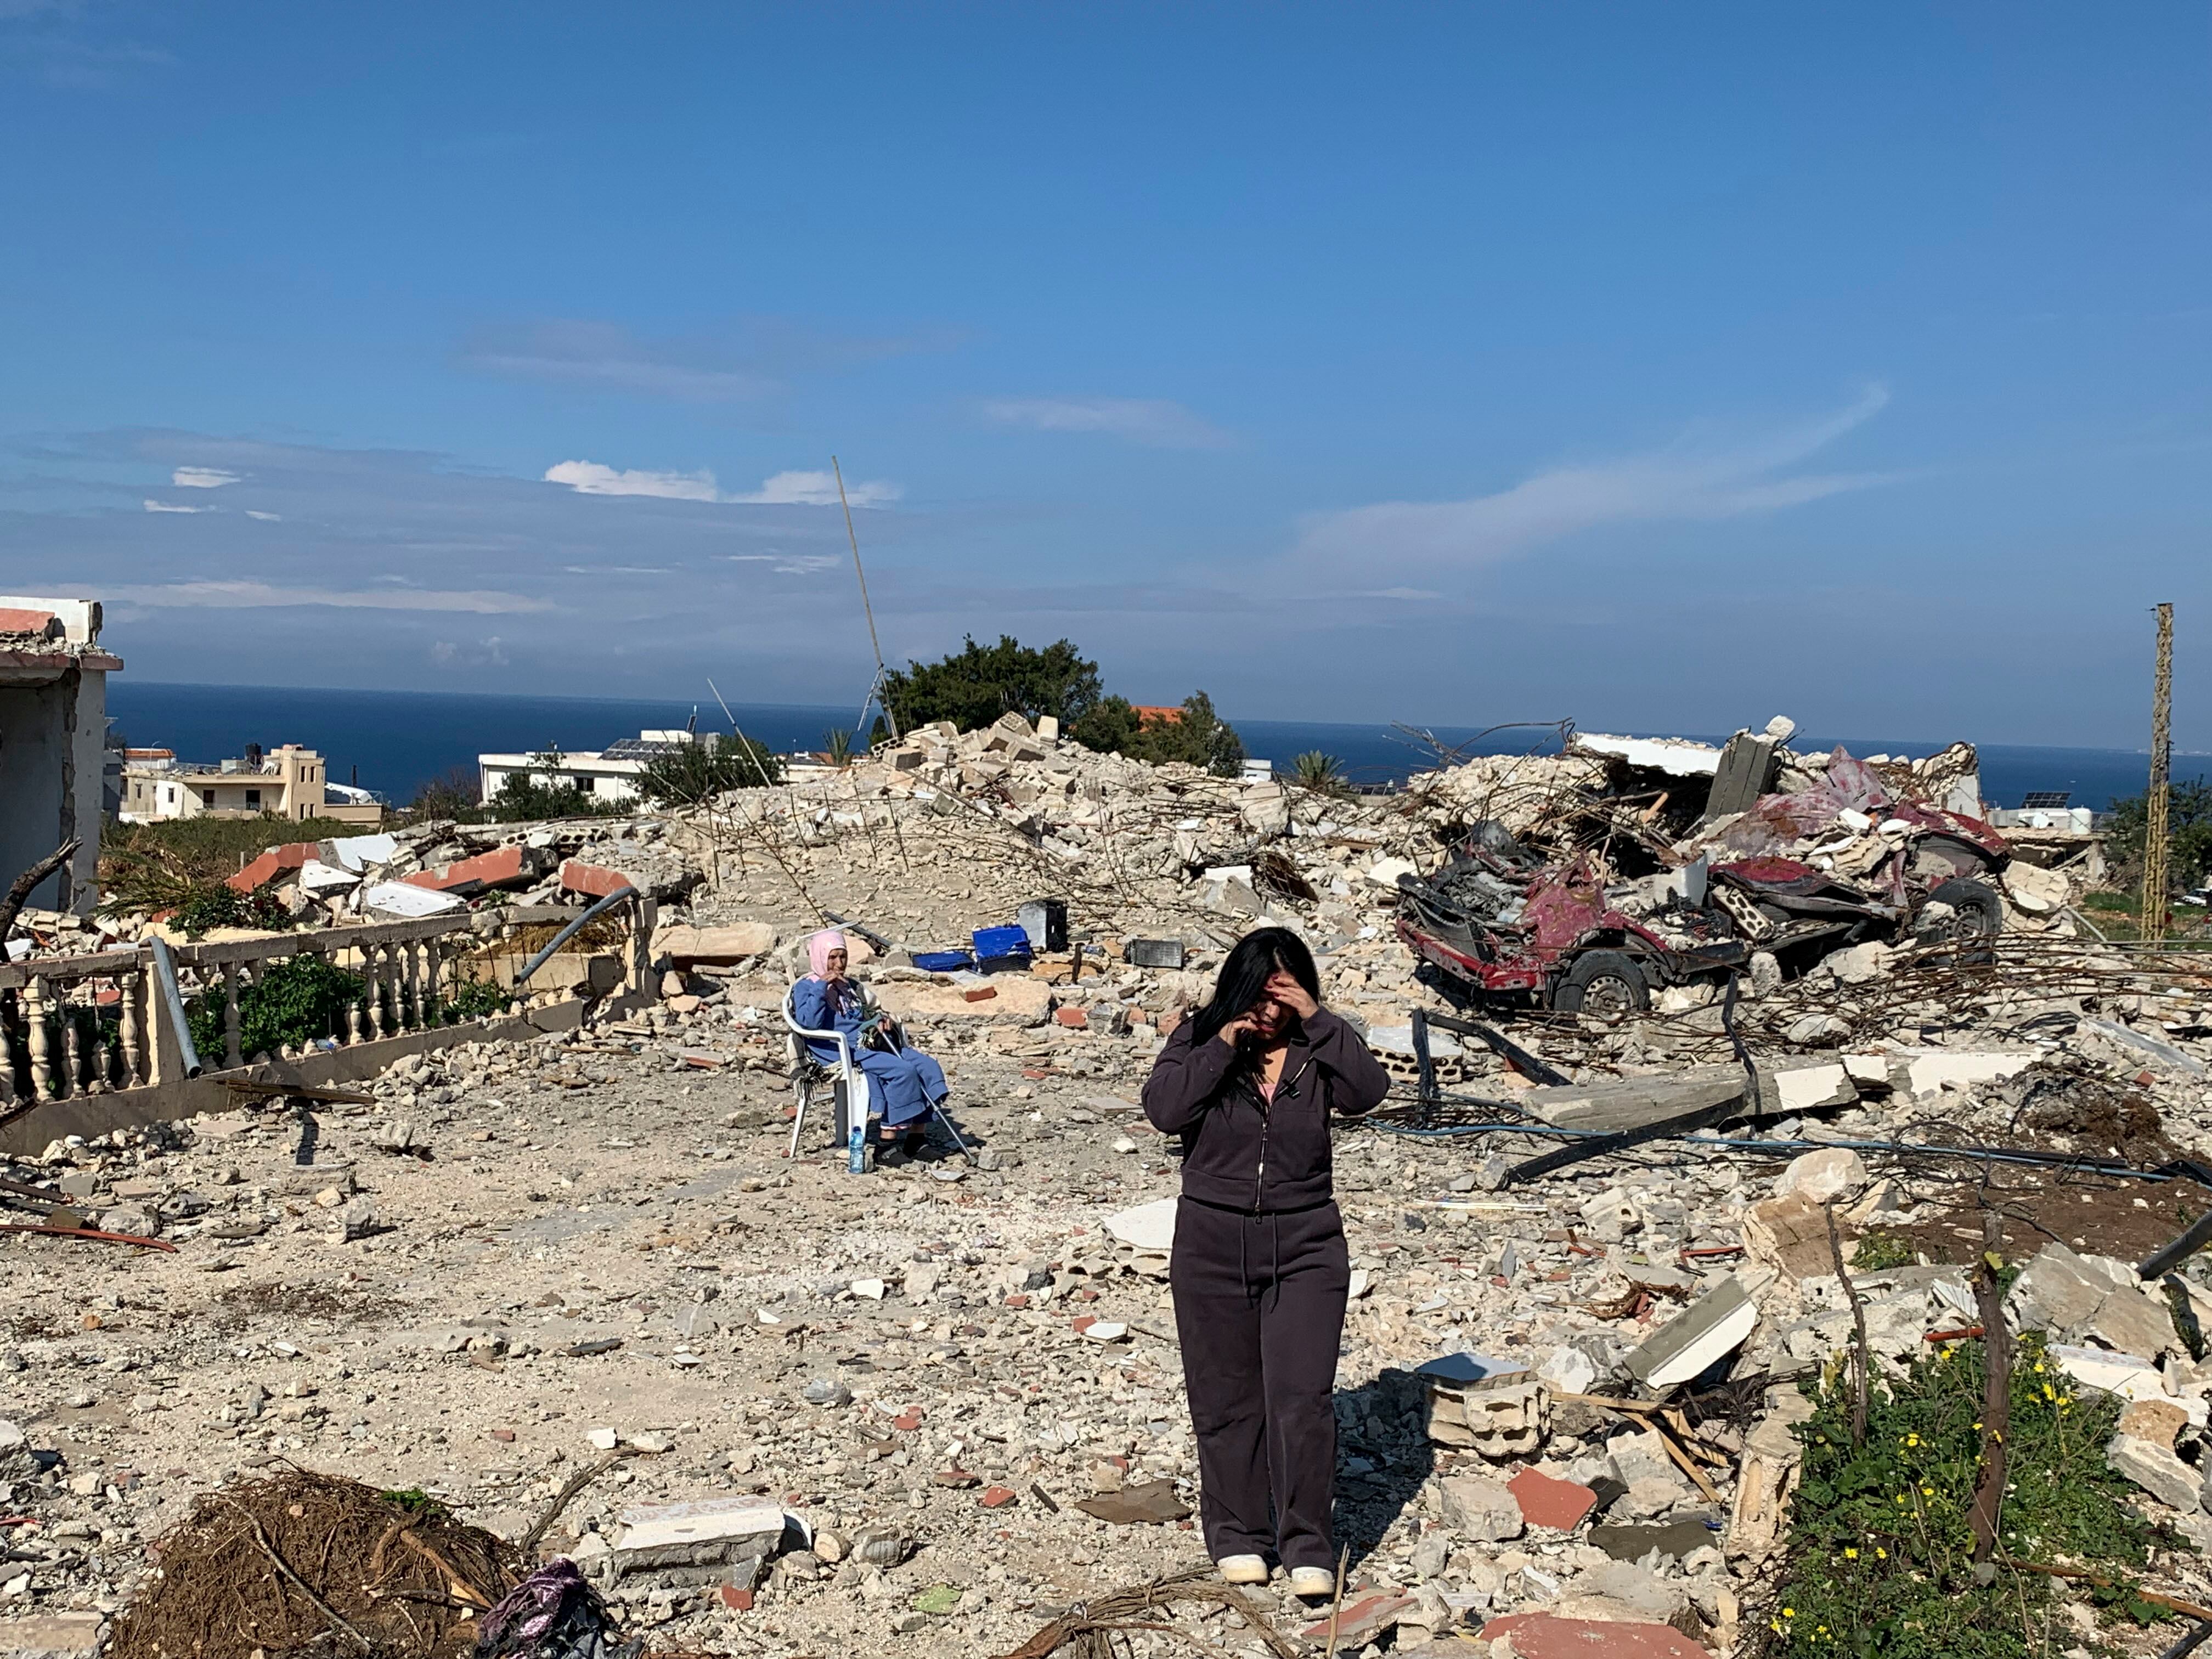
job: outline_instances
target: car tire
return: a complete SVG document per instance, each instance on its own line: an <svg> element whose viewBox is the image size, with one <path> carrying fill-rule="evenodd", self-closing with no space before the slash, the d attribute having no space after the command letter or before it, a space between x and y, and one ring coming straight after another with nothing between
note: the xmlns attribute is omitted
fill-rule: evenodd
<svg viewBox="0 0 2212 1659"><path fill-rule="evenodd" d="M1650 981L1635 959L1620 951L1596 949L1579 955L1554 988L1551 1004L1559 1012L1580 1013L1610 1023L1650 1010Z"/></svg>
<svg viewBox="0 0 2212 1659"><path fill-rule="evenodd" d="M2002 931L2004 913L2002 900L1996 891L1985 883L1968 878L1956 878L1940 884L1929 896L1929 901L1949 904L1956 914L1947 936L1961 939L1992 937Z"/></svg>

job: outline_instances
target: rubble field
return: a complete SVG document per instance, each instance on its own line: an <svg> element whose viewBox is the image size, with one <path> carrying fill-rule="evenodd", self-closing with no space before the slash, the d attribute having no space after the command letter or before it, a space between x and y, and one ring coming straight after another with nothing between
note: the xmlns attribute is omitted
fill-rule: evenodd
<svg viewBox="0 0 2212 1659"><path fill-rule="evenodd" d="M1499 822L1526 844L1596 860L1611 899L1661 915L1672 848L1729 832L1601 749L1456 764L1390 798L1338 798L1089 755L1017 720L979 733L927 732L836 775L625 821L407 830L343 884L286 901L328 921L380 915L368 892L400 881L477 908L588 896L614 872L659 902L658 1006L525 1043L469 1044L399 1062L350 1099L243 1098L227 1112L46 1149L10 1172L104 1229L171 1248L0 1233L0 1650L85 1654L163 1567L153 1547L217 1492L308 1472L422 1503L534 1555L571 1558L650 1651L741 1655L1088 1653L1109 1614L1115 1652L1322 1652L1331 1614L1268 1586L1249 1601L1113 1595L1206 1564L1164 1256L1177 1165L1135 1104L1160 1035L1205 994L1225 945L1261 920L1297 927L1317 948L1326 991L1406 1083L1376 1121L1339 1133L1336 1174L1355 1269L1339 1379L1341 1653L1775 1652L1763 1597L1787 1565L1803 1394L1863 1342L1875 1378L1979 1329L1972 1272L1995 1209L2012 1328L2040 1333L2070 1387L2126 1401L2110 1456L2163 1535L2142 1582L2192 1603L2212 1598L2205 1455L2212 1275L2197 1254L2145 1281L2136 1268L2212 1205L2212 983L2188 961L2106 947L2075 925L2081 874L2014 860L2003 876L2006 930L1984 946L1867 945L1612 1023L1520 1005L1472 1012L1504 1044L1430 1027L1432 1092L1417 1099L1413 1017L1470 1018L1423 981L1394 928L1405 876L1433 870L1468 823ZM781 1006L805 933L835 915L880 936L856 971L946 1069L966 1157L941 1139L914 1158L853 1174L817 1096L795 1159ZM1749 823L1764 849L1848 860L1882 823L1789 816L1818 780L1784 750ZM1043 896L1066 902L1069 945L990 974L914 965ZM2066 1652L2159 1652L2179 1627L2100 1622L2086 1589L2039 1577ZM209 1632L202 1659L278 1651L236 1628ZM1925 785L1957 804L1962 762L1948 750ZM1143 940L1172 941L1181 966L1136 966ZM1515 1166L1565 1146L1588 1155L1534 1176ZM1904 762L1871 769L1903 798L1917 775ZM83 933L51 923L41 949L88 948Z"/></svg>

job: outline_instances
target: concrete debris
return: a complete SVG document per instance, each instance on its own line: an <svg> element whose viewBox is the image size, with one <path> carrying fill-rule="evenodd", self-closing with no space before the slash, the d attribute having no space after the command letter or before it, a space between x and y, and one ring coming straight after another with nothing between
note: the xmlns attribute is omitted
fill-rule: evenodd
<svg viewBox="0 0 2212 1659"><path fill-rule="evenodd" d="M179 1252L130 1257L30 1235L0 1237L0 1368L10 1391L0 1460L27 1587L0 1614L97 1621L135 1589L137 1553L214 1479L282 1458L405 1487L514 1537L582 1468L629 1451L574 1498L550 1535L671 1652L1014 1651L1051 1607L1201 1560L1184 1520L1200 1498L1167 1273L1176 1206L1175 1151L1131 1109L1161 1037L1206 998L1225 949L1255 921L1294 927L1316 946L1325 1000L1372 1034L1410 1092L1413 1014L1452 1012L1398 931L1409 879L1437 885L1438 848L1474 844L1453 884L1492 927L1576 849L1607 849L1578 892L1680 953L1727 945L1755 1087L1710 995L1546 1010L1541 983L1475 1012L1523 1059L1432 1025L1434 1136L1345 1125L1334 1146L1353 1282L1335 1393L1341 1515L1364 1546L1339 1652L1426 1636L1437 1653L1702 1653L1668 1617L1731 1649L1737 1607L1785 1530L1806 1401L1773 1387L1739 1425L1702 1416L1692 1480L1650 1413L1698 1376L1818 1372L1852 1339L1826 1228L1831 1199L1845 1257L1910 1264L1851 1273L1881 1368L1978 1322L1961 1266L1978 1252L1978 1163L1864 1151L1889 1143L1996 1146L2149 1164L2212 1152L2212 1015L2202 994L2071 935L2079 880L2010 857L1993 874L2005 930L1968 990L1901 925L1811 950L1692 921L1695 872L1774 856L1865 891L1938 811L1973 811L1959 755L1939 766L1796 754L1777 731L1731 745L1750 805L1706 818L1723 750L1577 737L1567 753L1454 763L1396 795L1341 797L1097 756L1017 720L965 735L931 726L846 769L676 811L532 826L432 824L284 850L256 878L333 925L381 915L372 894L468 914L484 973L550 937L541 915L629 884L656 898L641 1000L556 1033L411 1053L360 1086L373 1104L246 1099L189 1122L33 1133L9 1172ZM2203 1256L2146 1288L2130 1268L2201 1205L2186 1187L2028 1188L2002 1164L1999 1183L2045 1227L2008 1304L2067 1376L2130 1401L2114 1462L2163 1503L2190 1497L2209 1389L2167 1302L2212 1310ZM851 1176L818 1094L794 1159L783 1003L803 938L827 911L856 920L856 974L947 1071L968 1161L940 1135L908 1160ZM1619 1134L1714 1108L1756 1149L1663 1140L1506 1181L1552 1142L1528 1127ZM918 966L1051 899L1066 918L1000 972ZM133 936L126 921L38 917L39 952ZM2010 955L2014 933L2063 956L2063 975ZM1285 1634L1315 1621L1269 1589L1265 1602Z"/></svg>

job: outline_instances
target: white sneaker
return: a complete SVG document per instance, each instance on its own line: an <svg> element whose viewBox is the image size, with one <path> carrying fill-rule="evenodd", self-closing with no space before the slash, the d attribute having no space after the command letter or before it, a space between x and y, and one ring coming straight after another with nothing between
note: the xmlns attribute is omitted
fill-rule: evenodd
<svg viewBox="0 0 2212 1659"><path fill-rule="evenodd" d="M1259 1554L1235 1554L1223 1559L1217 1564L1224 1582L1232 1584L1262 1584L1268 1581L1270 1574L1265 1560Z"/></svg>
<svg viewBox="0 0 2212 1659"><path fill-rule="evenodd" d="M1292 1594L1303 1598L1334 1597L1336 1583L1335 1575L1331 1570L1311 1566L1294 1568L1290 1574L1289 1588Z"/></svg>

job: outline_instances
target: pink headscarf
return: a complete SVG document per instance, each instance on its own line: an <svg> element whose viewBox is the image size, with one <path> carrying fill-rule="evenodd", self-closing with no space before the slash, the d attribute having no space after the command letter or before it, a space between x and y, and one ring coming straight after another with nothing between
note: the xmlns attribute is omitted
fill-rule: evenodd
<svg viewBox="0 0 2212 1659"><path fill-rule="evenodd" d="M807 941L807 951L813 977L818 980L826 978L830 955L834 951L849 951L848 943L842 931L833 928L820 931L810 936Z"/></svg>

